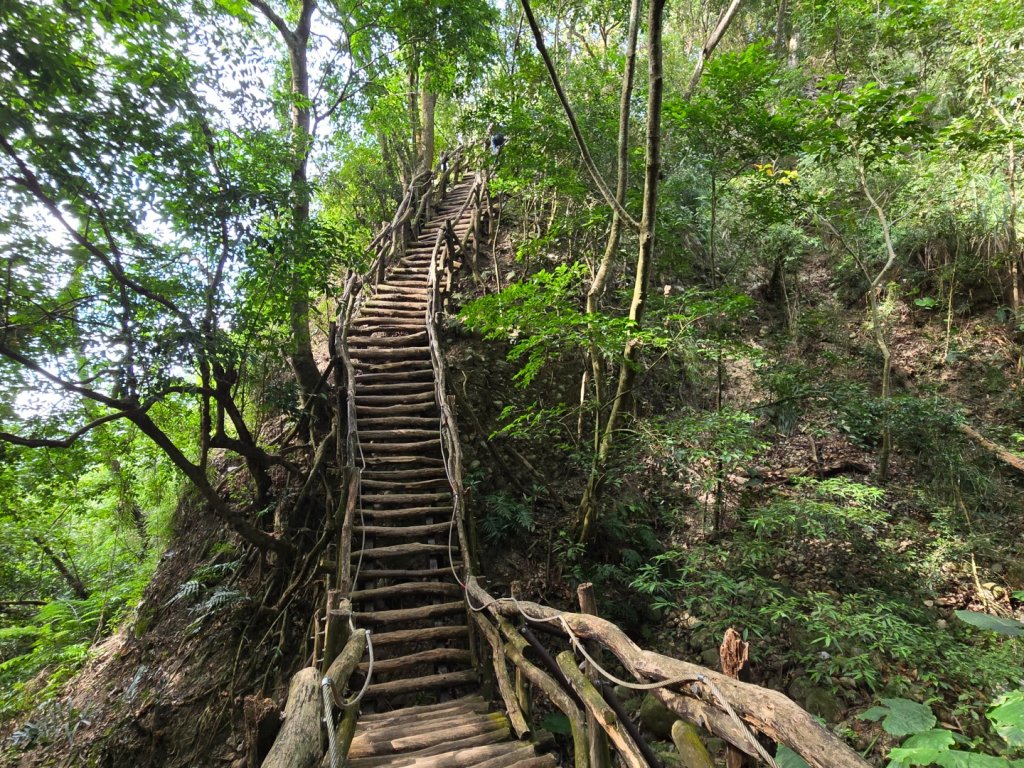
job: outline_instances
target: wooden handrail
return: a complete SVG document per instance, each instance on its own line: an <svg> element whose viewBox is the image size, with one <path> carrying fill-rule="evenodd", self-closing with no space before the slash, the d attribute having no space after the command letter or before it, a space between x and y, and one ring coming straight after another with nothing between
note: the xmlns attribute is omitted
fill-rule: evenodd
<svg viewBox="0 0 1024 768"><path fill-rule="evenodd" d="M503 628L510 627L506 619L516 618L534 622L543 621L548 628L560 631L571 641L586 640L599 645L614 656L639 685L675 680L666 686L651 689L654 695L685 719L700 724L745 753L758 757L758 751L748 729L758 732L798 753L812 768L869 768L869 764L844 743L818 724L815 718L780 692L736 680L710 669L641 649L614 624L593 615L564 612L528 601L491 597L472 576L467 582L466 594L470 609L477 623L488 620L481 615L487 613ZM492 647L513 659L510 649L519 645L506 628L504 641L497 642L494 633L483 633ZM609 729L606 720L599 724L618 748L620 734ZM550 684L540 687L551 697ZM733 718L733 713L743 722L742 728ZM507 706L514 697L506 698L502 692Z"/></svg>

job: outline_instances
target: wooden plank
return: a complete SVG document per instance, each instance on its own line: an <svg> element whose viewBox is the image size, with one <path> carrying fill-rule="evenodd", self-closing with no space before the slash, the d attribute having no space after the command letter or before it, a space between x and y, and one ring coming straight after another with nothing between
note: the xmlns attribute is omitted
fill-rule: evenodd
<svg viewBox="0 0 1024 768"><path fill-rule="evenodd" d="M354 560L361 555L365 558L381 558L431 554L448 553L448 546L443 544L427 544L418 542L378 547L374 547L361 550L354 550L351 555Z"/></svg>
<svg viewBox="0 0 1024 768"><path fill-rule="evenodd" d="M354 620L357 624L390 624L431 619L464 612L466 608L464 602L459 601L420 606L411 608L366 612L353 612Z"/></svg>
<svg viewBox="0 0 1024 768"><path fill-rule="evenodd" d="M424 642L439 641L468 637L468 625L447 625L420 629L400 630L372 634L372 639L375 647L381 647L420 641Z"/></svg>
<svg viewBox="0 0 1024 768"><path fill-rule="evenodd" d="M449 664L467 668L471 662L471 655L468 649L448 648L436 648L428 650L412 653L398 657L375 661L374 672L389 673L401 671L422 665ZM368 669L368 664L364 662L359 665L359 670L365 673Z"/></svg>
<svg viewBox="0 0 1024 768"><path fill-rule="evenodd" d="M351 591L350 600L365 600L392 597L400 597L412 595L458 595L462 594L462 589L458 584L450 582L406 582L391 586Z"/></svg>
<svg viewBox="0 0 1024 768"><path fill-rule="evenodd" d="M373 698L420 692L432 689L463 686L478 683L477 673L472 670L462 671L388 682L373 684L369 687L366 697Z"/></svg>

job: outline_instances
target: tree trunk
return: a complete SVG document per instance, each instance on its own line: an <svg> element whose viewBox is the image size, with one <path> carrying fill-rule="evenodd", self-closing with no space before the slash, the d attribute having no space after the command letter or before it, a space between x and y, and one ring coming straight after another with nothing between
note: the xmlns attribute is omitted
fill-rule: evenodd
<svg viewBox="0 0 1024 768"><path fill-rule="evenodd" d="M627 47L620 97L617 154L617 178L615 199L619 206L624 207L628 181L628 160L630 108L634 82L640 7L640 0L631 0ZM587 295L586 312L591 316L597 313L599 300L604 293L612 261L618 249L622 228L622 219L617 209L613 208L611 226L604 253ZM603 368L596 345L591 343L589 352L595 395L595 405L599 414L604 402Z"/></svg>
<svg viewBox="0 0 1024 768"><path fill-rule="evenodd" d="M419 150L419 171L425 171L431 169L435 152L435 112L437 100L437 94L431 90L431 86L429 73L425 72L420 76L420 124L421 128Z"/></svg>
<svg viewBox="0 0 1024 768"><path fill-rule="evenodd" d="M80 578L75 571L74 567L67 564L49 547L43 539L37 536L31 536L32 540L48 558L71 589L75 596L82 601L89 597L89 592Z"/></svg>
<svg viewBox="0 0 1024 768"><path fill-rule="evenodd" d="M309 87L307 57L309 26L308 19L304 25L301 21L288 45L291 74L291 136L294 165L292 173L292 208L293 224L297 234L306 229L310 216L310 203L308 187L307 167L311 139L310 132ZM301 392L301 405L305 407L320 379L320 372L313 356L309 323L310 319L309 288L301 278L297 263L293 263L290 291L290 346L288 357ZM313 420L318 423L323 417L323 409L317 409L319 418ZM304 0L304 7L313 1ZM298 249L300 255L306 249ZM302 256L296 255L295 262Z"/></svg>
<svg viewBox="0 0 1024 768"><path fill-rule="evenodd" d="M639 248L633 294L629 315L630 320L637 326L641 323L646 303L653 261L658 185L661 161L661 119L663 88L662 53L662 22L665 0L651 0L648 17L649 86L647 104L647 121L643 206L639 237ZM588 541L592 533L597 499L600 489L603 468L624 408L628 408L636 373L636 361L639 351L639 341L635 337L628 340L623 351L624 360L620 367L618 383L592 471L579 508L580 529L578 538L582 542Z"/></svg>

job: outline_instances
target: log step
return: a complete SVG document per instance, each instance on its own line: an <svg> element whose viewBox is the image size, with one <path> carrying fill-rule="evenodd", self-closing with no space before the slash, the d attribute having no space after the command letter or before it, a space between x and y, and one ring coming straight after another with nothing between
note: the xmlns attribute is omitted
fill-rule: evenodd
<svg viewBox="0 0 1024 768"><path fill-rule="evenodd" d="M364 406L357 404L356 407L357 415L378 416L412 414L421 414L432 410L436 410L436 403L432 402L425 403L401 404L386 406Z"/></svg>
<svg viewBox="0 0 1024 768"><path fill-rule="evenodd" d="M380 441L371 441L360 443L364 453L381 454L404 453L412 451L418 451L428 454L439 454L441 449L441 443L439 437L432 440L402 443L395 443Z"/></svg>
<svg viewBox="0 0 1024 768"><path fill-rule="evenodd" d="M505 753L516 748L516 742L506 742L510 732L508 728L494 730L479 736L466 738L398 755L390 755L357 759L350 763L351 768L380 768L384 766L391 768L470 768L482 761Z"/></svg>
<svg viewBox="0 0 1024 768"><path fill-rule="evenodd" d="M450 519L453 511L451 506L433 506L431 507L411 507L394 510L365 509L361 513L366 517L375 520L397 520L413 518L439 518Z"/></svg>
<svg viewBox="0 0 1024 768"><path fill-rule="evenodd" d="M372 633L372 641L375 648L391 645L398 645L415 642L442 641L469 637L469 628L465 625L442 625L444 626L431 627L420 629L408 629L377 633ZM362 717L360 723L364 722Z"/></svg>
<svg viewBox="0 0 1024 768"><path fill-rule="evenodd" d="M366 488L374 488L380 490L403 489L432 489L438 486L443 485L446 489L449 482L442 471L435 478L424 480L377 480L369 478L365 476L358 482L360 486Z"/></svg>
<svg viewBox="0 0 1024 768"><path fill-rule="evenodd" d="M357 733L352 742L348 755L350 760L380 755L399 755L406 752L415 752L452 741L478 736L491 731L509 728L507 720L504 716L496 713L463 714L431 723L422 723L413 719L384 728L379 728L365 734Z"/></svg>
<svg viewBox="0 0 1024 768"><path fill-rule="evenodd" d="M404 345L427 340L427 335L425 331L423 332L410 334L389 336L366 334L351 334L347 337L349 346L386 345Z"/></svg>
<svg viewBox="0 0 1024 768"><path fill-rule="evenodd" d="M447 532L451 524L450 522L419 525L390 526L360 525L353 526L353 532L383 539L407 539L425 537Z"/></svg>
<svg viewBox="0 0 1024 768"><path fill-rule="evenodd" d="M444 702L402 708L389 711L361 714L357 724L359 730L376 728L395 720L415 716L426 718L442 716L450 716L450 712L456 710L468 710L478 712L487 712L488 704L480 695L470 695ZM378 635L374 635L374 643L377 644Z"/></svg>
<svg viewBox="0 0 1024 768"><path fill-rule="evenodd" d="M447 483L447 478L441 473L434 479L410 481L411 480L380 480L363 478L361 485L365 488L398 489L430 488L441 482ZM359 431L359 439L376 440L391 437L397 438L424 437L437 434L437 430L405 429L397 430L371 431Z"/></svg>
<svg viewBox="0 0 1024 768"><path fill-rule="evenodd" d="M445 492L441 493L436 493L404 494L400 493L390 494L366 494L362 495L362 500L364 504L396 504L438 501L447 501L451 500L451 493Z"/></svg>
<svg viewBox="0 0 1024 768"><path fill-rule="evenodd" d="M357 404L374 405L386 405L405 402L407 403L424 402L436 402L434 389L417 393L385 393L379 394L364 393L357 387L355 397Z"/></svg>
<svg viewBox="0 0 1024 768"><path fill-rule="evenodd" d="M378 611L362 612L353 612L353 620L357 626L384 624L392 624L432 619L466 612L466 604L461 601L456 601L408 608Z"/></svg>
<svg viewBox="0 0 1024 768"><path fill-rule="evenodd" d="M360 569L359 576L359 582L370 582L387 579L408 579L413 578L434 579L444 577L451 577L453 572L450 566L435 568L413 569ZM461 562L455 561L454 566L457 572L461 567ZM376 643L376 634L374 638Z"/></svg>
<svg viewBox="0 0 1024 768"><path fill-rule="evenodd" d="M428 393L434 394L435 388L433 382L425 381L398 381L390 383L385 382L373 383L358 382L356 389L356 396L373 396L403 394L411 394L422 395Z"/></svg>
<svg viewBox="0 0 1024 768"><path fill-rule="evenodd" d="M373 547L361 550L353 550L351 554L353 561L357 560L361 556L365 558L380 558L401 557L432 554L447 554L450 550L446 544L431 544L415 542L381 547Z"/></svg>
<svg viewBox="0 0 1024 768"><path fill-rule="evenodd" d="M446 673L409 679L392 681L370 685L366 695L369 699L381 696L396 695L419 692L438 688L455 687L462 685L478 685L477 673L471 669L457 672Z"/></svg>
<svg viewBox="0 0 1024 768"><path fill-rule="evenodd" d="M447 479L445 471L442 467L441 469L412 469L390 470L365 470L361 473L363 478L383 478L399 480L414 478L434 477Z"/></svg>
<svg viewBox="0 0 1024 768"><path fill-rule="evenodd" d="M461 595L463 591L458 584L450 582L406 582L383 587L355 590L350 593L351 600L367 600L394 597L402 597L410 595L441 595L454 596Z"/></svg>
<svg viewBox="0 0 1024 768"><path fill-rule="evenodd" d="M435 429L359 429L359 440L385 440L389 438L396 439L403 437L435 437L440 440L439 432Z"/></svg>
<svg viewBox="0 0 1024 768"><path fill-rule="evenodd" d="M412 346L397 348L375 346L373 347L361 347L350 350L350 356L353 360L376 359L391 360L430 359L430 350L428 346Z"/></svg>
<svg viewBox="0 0 1024 768"><path fill-rule="evenodd" d="M368 471L371 466L378 468L372 471L394 471L379 469L384 465L398 465L403 467L414 466L422 468L434 467L444 469L444 462L441 458L421 456L397 456L385 455L367 459L367 465Z"/></svg>
<svg viewBox="0 0 1024 768"><path fill-rule="evenodd" d="M465 667L471 665L471 654L469 650L453 648L437 648L398 657L376 661L374 665L374 672L387 673L398 672L422 665L442 664ZM368 669L368 662L363 662L358 667L359 671L365 673Z"/></svg>

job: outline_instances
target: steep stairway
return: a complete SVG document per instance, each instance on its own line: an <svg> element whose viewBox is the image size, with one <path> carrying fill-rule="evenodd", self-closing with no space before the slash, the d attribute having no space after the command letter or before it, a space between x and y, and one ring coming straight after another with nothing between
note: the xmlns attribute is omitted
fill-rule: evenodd
<svg viewBox="0 0 1024 768"><path fill-rule="evenodd" d="M355 374L355 399L358 442L361 454L361 516L353 530L353 590L351 594L355 625L371 629L376 657L372 683L363 700L375 709L386 710L410 701L418 703L428 695L448 695L479 685L469 649L467 620L461 589L451 570L460 566L457 540L448 543L452 512L452 491L443 461L440 423L426 323L430 288L429 269L438 230L462 209L472 184L472 176L456 184L437 212L353 320L347 340ZM466 221L452 222L457 236L465 234Z"/></svg>

